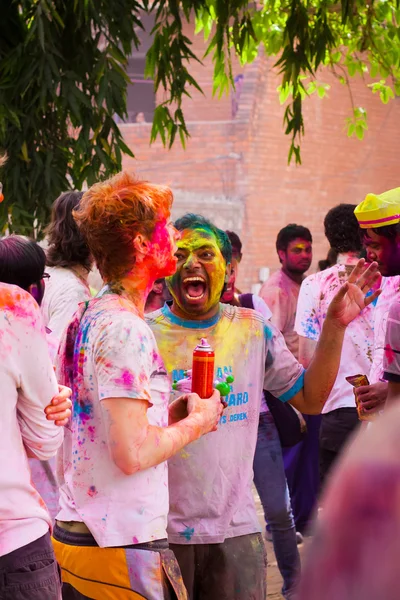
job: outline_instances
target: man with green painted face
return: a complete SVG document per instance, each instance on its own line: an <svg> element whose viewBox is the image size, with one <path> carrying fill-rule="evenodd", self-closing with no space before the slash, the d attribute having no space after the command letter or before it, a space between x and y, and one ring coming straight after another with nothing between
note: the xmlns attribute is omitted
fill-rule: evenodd
<svg viewBox="0 0 400 600"><path fill-rule="evenodd" d="M170 510L168 528L169 542L177 557L190 598L194 600L264 600L266 596L266 558L252 493L253 465L262 390L267 390L284 402L289 402L303 413L319 414L335 381L346 326L377 296L377 292L366 298L366 294L378 276L376 263L365 269L362 260L331 303L314 357L306 372L287 348L282 334L256 311L220 303L220 298L229 275L232 249L227 235L202 216L188 214L174 224L182 234L177 243L177 272L166 281L173 298L172 304L148 316L148 322L154 333L166 368L172 380L184 380L186 370L191 368L193 350L201 338L206 338L215 352L215 374L219 380L232 373L235 380L226 399L227 407L221 419L218 431L190 444L169 461Z"/></svg>

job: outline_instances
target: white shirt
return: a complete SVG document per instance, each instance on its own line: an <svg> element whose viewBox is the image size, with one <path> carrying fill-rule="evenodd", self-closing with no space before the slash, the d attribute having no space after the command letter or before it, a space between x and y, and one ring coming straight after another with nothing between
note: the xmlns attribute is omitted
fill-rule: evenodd
<svg viewBox="0 0 400 600"><path fill-rule="evenodd" d="M57 385L47 346L43 323L39 308L33 298L26 292L17 287L0 283L0 386L1 407L0 434L0 556L26 545L44 535L51 527L51 520L43 501L31 482L31 475L25 448L31 449L39 459L46 460L55 454L63 439L63 429L46 420L44 409L58 391Z"/></svg>
<svg viewBox="0 0 400 600"><path fill-rule="evenodd" d="M166 538L168 506L168 474L166 462L130 475L125 475L114 463L109 453L107 423L103 416L102 400L112 398L146 399L152 404L147 413L149 424L161 427L168 426L168 405L170 384L153 335L145 321L139 317L133 303L114 294L106 294L99 298L92 299L82 318L74 347L72 382L65 378L71 364L65 351L66 335L61 341L57 363L57 373L61 382L73 386L73 416L71 424L66 429L63 448L57 457L57 475L60 486L60 511L57 516L59 520L84 522L100 547L122 546Z"/></svg>
<svg viewBox="0 0 400 600"><path fill-rule="evenodd" d="M362 311L358 317L347 326L344 338L340 364L338 374L331 392L322 410L323 414L345 407L355 407L355 400L352 387L345 378L352 375L361 374L369 375L372 363L374 337L373 330L374 307L370 305ZM338 264L321 272L310 275L302 283L298 300L295 328L299 335L315 341L319 339L330 302L347 279L346 266ZM353 269L353 265L348 268Z"/></svg>
<svg viewBox="0 0 400 600"><path fill-rule="evenodd" d="M79 269L74 270L62 267L47 267L46 271L51 277L45 281L45 292L41 307L42 312L45 324L58 339L61 339L62 334L78 307L79 303L83 302L91 298L90 290L87 281L87 271L82 267Z"/></svg>
<svg viewBox="0 0 400 600"><path fill-rule="evenodd" d="M382 293L378 298L374 315L374 349L372 366L370 372L370 383L376 383L383 377L384 367L383 363L384 357L385 338L390 307L394 303L399 301L400 297L400 275L393 277L383 277L381 284Z"/></svg>

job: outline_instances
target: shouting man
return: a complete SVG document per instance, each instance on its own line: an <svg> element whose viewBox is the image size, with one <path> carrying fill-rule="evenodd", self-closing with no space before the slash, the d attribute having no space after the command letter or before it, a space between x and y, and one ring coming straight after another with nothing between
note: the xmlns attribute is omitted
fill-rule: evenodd
<svg viewBox="0 0 400 600"><path fill-rule="evenodd" d="M252 467L257 435L262 390L266 389L283 402L289 402L303 413L319 414L335 381L346 326L378 295L379 290L367 298L366 294L378 277L376 263L365 269L361 260L330 305L317 348L306 372L288 349L281 332L253 310L219 303L230 269L231 247L225 233L199 215L185 215L174 224L182 236L177 242L177 272L167 280L173 299L171 304L148 316L148 322L155 335L166 369L171 379L184 379L186 370L191 369L193 349L205 336L215 352L215 367L218 378L231 374L236 378L226 399L228 405L221 419L218 431L191 444L169 460L170 509L168 527L169 542L177 557L190 598L201 600L264 600L266 593L266 558L252 493L253 471Z"/></svg>

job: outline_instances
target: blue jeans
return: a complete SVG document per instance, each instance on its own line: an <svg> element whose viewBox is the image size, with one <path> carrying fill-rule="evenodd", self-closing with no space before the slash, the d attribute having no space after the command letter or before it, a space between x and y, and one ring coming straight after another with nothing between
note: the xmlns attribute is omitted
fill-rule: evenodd
<svg viewBox="0 0 400 600"><path fill-rule="evenodd" d="M257 443L254 460L254 482L264 510L265 519L269 526L272 536L273 544L278 566L283 579L283 587L282 592L284 596L293 590L300 573L300 561L296 539L296 532L292 513L289 492L286 479L279 436L272 415L268 412L260 414Z"/></svg>

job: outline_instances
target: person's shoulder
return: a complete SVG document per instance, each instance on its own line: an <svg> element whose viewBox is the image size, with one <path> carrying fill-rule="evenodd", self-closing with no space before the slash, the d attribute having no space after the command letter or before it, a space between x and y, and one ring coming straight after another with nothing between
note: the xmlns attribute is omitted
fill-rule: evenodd
<svg viewBox="0 0 400 600"><path fill-rule="evenodd" d="M279 269L272 273L264 283L261 289L264 288L268 289L267 288L276 284L282 281L282 273L283 273L282 269Z"/></svg>
<svg viewBox="0 0 400 600"><path fill-rule="evenodd" d="M30 319L40 317L40 309L33 297L28 292L17 286L3 283L0 283L0 311L4 314L8 313L13 315L13 318L21 320Z"/></svg>
<svg viewBox="0 0 400 600"><path fill-rule="evenodd" d="M127 328L133 325L139 328L148 329L147 325L132 302L127 299L115 294L105 294L102 296L94 298L88 301L87 309L84 318L90 320L96 328L102 328L106 327L110 330L114 329L121 324Z"/></svg>
<svg viewBox="0 0 400 600"><path fill-rule="evenodd" d="M334 281L339 280L339 275L340 265L334 265L328 268L309 275L303 280L303 284L317 285L321 287L324 285ZM345 270L343 267L343 272L345 275Z"/></svg>
<svg viewBox="0 0 400 600"><path fill-rule="evenodd" d="M272 294L278 294L281 296L287 296L288 294L287 276L283 273L282 269L279 269L270 276L263 284L260 290L259 294L261 298L267 297Z"/></svg>
<svg viewBox="0 0 400 600"><path fill-rule="evenodd" d="M56 280L73 281L76 277L73 272L69 269L65 267L51 267L47 266L45 270L50 275L49 282Z"/></svg>
<svg viewBox="0 0 400 600"><path fill-rule="evenodd" d="M400 274L399 276L387 277L382 277L381 286L380 286L382 290L382 294L387 295L393 295L395 296L400 295Z"/></svg>
<svg viewBox="0 0 400 600"><path fill-rule="evenodd" d="M228 304L222 304L222 319L227 319L231 321L236 321L239 323L246 321L257 323L264 325L266 320L261 313L258 312L254 309L242 307L235 306Z"/></svg>
<svg viewBox="0 0 400 600"><path fill-rule="evenodd" d="M145 321L147 324L151 329L156 328L162 324L167 325L168 321L165 316L163 309L164 308L160 308L160 309L145 314Z"/></svg>

